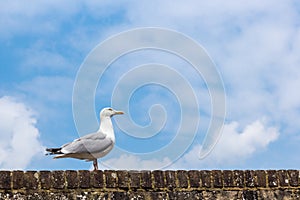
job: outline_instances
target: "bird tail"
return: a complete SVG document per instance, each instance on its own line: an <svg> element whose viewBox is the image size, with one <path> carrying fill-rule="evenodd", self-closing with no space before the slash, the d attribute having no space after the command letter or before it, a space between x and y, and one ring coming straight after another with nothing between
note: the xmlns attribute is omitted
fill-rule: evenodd
<svg viewBox="0 0 300 200"><path fill-rule="evenodd" d="M62 148L46 148L46 151L49 152L44 155L47 155L62 154L63 154L61 151Z"/></svg>

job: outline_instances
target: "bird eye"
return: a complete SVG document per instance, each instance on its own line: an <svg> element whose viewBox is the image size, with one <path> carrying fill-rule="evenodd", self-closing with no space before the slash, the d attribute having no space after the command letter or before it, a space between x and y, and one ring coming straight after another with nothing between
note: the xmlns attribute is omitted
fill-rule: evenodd
<svg viewBox="0 0 300 200"><path fill-rule="evenodd" d="M107 109L111 111L112 111L112 108Z"/></svg>

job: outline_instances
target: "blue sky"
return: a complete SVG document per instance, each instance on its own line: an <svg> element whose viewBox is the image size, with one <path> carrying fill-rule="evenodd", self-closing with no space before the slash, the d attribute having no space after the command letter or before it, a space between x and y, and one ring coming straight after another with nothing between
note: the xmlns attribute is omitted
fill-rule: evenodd
<svg viewBox="0 0 300 200"><path fill-rule="evenodd" d="M73 87L76 81L76 76L90 52L100 43L113 36L132 29L147 27L157 27L174 30L191 38L203 47L213 61L223 81L226 98L226 115L221 137L212 152L202 160L199 159L199 153L212 116L209 89L204 79L183 59L173 54L163 51L146 49L129 53L116 59L102 76L95 90L93 112L96 117L100 109L113 104L116 109L125 107L122 103L127 102L129 108L124 116L115 116L114 123L117 140L116 150L107 157L100 160L101 168L128 169L156 169L164 167L171 169L241 169L298 168L300 162L299 153L300 83L300 4L297 0L261 1L227 1L215 0L207 2L193 0L183 1L122 1L117 3L108 1L54 1L0 2L0 169L91 169L91 163L72 159L54 160L44 155L44 148L59 146L72 140L83 134L77 131L73 116ZM157 157L152 152L162 152L162 148L169 146L175 137L181 142L187 141L191 143L184 152L170 151ZM187 98L176 99L181 95L190 97L182 84L174 83L173 71L179 73L195 92L196 105L192 104L193 99ZM200 114L199 129L194 133L188 124L182 124L186 133L177 135L181 120L188 120L192 125ZM135 70L151 63L163 65L160 74L155 70L144 73ZM84 127L87 132L96 130L97 126L88 117ZM160 84L151 84L151 77L158 83L160 78L168 84L165 88ZM120 48L127 45L125 40L123 44L117 44L114 48ZM190 109L187 115L183 115L182 109ZM163 66L172 71L168 73L163 70ZM141 85L141 81L146 79L148 84ZM142 155L150 152L149 156Z"/></svg>

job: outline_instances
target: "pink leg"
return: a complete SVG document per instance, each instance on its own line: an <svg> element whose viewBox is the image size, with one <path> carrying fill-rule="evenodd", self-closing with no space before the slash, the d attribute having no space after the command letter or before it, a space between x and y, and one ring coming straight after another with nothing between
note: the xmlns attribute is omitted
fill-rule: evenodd
<svg viewBox="0 0 300 200"><path fill-rule="evenodd" d="M94 159L93 161L94 171L98 170L98 164L97 159Z"/></svg>

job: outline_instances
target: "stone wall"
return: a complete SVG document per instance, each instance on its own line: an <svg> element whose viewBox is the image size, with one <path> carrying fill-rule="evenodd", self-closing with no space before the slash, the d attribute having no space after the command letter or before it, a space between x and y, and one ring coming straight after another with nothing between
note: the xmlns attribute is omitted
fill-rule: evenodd
<svg viewBox="0 0 300 200"><path fill-rule="evenodd" d="M300 199L299 170L257 170L253 171L249 170L215 170L209 171L205 170L199 171L195 170L185 171L181 170L173 171L115 171L111 170L101 171L92 171L80 170L78 171L69 170L65 171L0 171L0 199L123 199L132 199L136 200L143 199L193 199L244 199L248 200L257 199Z"/></svg>

